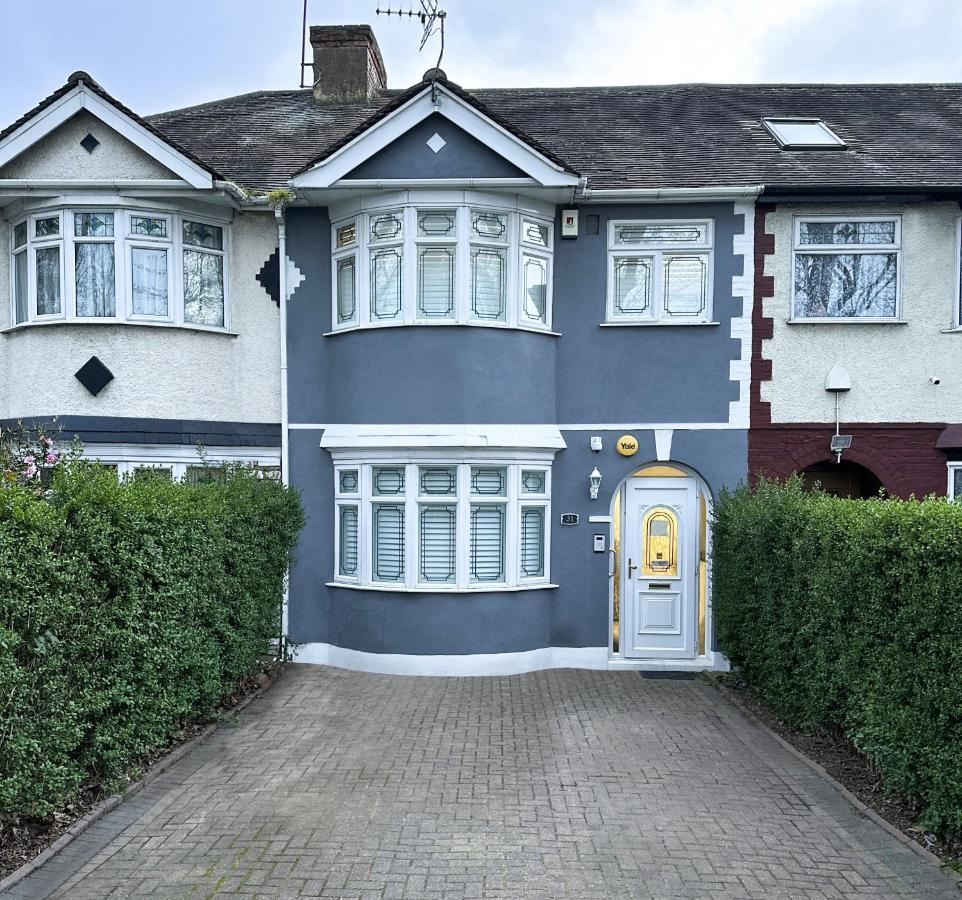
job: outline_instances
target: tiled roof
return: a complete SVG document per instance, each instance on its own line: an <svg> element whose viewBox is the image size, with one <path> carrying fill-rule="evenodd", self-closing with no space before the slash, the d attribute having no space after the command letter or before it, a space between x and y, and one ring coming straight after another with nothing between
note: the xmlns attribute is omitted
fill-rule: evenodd
<svg viewBox="0 0 962 900"><path fill-rule="evenodd" d="M533 89L489 89L465 91L466 98L550 156L586 178L592 189L687 187L764 184L770 190L962 188L962 85L938 84L865 85L687 85ZM333 150L381 111L418 92L418 84L407 91L385 91L370 104L339 106L317 105L309 89L252 93L140 119L104 92L103 96L139 121L158 130L176 148L242 186L266 189L282 186L293 175ZM822 118L848 145L847 151L782 151L759 121L766 116L808 116ZM70 88L66 85L27 115L33 115ZM25 117L0 134L10 133Z"/></svg>

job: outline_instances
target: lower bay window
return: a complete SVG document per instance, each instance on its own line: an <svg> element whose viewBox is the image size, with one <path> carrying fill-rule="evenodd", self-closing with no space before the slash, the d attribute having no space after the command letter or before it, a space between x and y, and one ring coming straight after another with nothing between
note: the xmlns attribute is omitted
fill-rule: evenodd
<svg viewBox="0 0 962 900"><path fill-rule="evenodd" d="M394 464L388 462L337 464L335 472L335 583L407 590L495 590L547 584L550 510L550 466L540 462L451 462L443 460Z"/></svg>
<svg viewBox="0 0 962 900"><path fill-rule="evenodd" d="M57 321L86 322L162 323L223 330L228 325L226 279L226 225L199 220L198 216L151 210L113 208L43 210L14 223L12 230L12 295L13 325Z"/></svg>
<svg viewBox="0 0 962 900"><path fill-rule="evenodd" d="M962 462L948 462L948 499L952 501L962 501Z"/></svg>

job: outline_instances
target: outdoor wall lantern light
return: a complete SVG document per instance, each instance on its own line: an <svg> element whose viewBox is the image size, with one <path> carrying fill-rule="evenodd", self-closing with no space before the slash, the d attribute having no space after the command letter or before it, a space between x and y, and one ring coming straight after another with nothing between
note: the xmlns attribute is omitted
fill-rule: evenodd
<svg viewBox="0 0 962 900"><path fill-rule="evenodd" d="M589 476L589 481L590 499L594 500L598 499L599 492L602 479L602 475L595 466Z"/></svg>

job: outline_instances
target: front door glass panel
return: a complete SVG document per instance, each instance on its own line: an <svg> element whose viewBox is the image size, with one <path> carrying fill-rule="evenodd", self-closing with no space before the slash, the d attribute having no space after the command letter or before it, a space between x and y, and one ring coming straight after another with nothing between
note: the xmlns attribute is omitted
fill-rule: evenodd
<svg viewBox="0 0 962 900"><path fill-rule="evenodd" d="M678 573L678 521L673 511L663 507L650 510L645 517L643 528L643 567L642 574L647 577L676 577Z"/></svg>

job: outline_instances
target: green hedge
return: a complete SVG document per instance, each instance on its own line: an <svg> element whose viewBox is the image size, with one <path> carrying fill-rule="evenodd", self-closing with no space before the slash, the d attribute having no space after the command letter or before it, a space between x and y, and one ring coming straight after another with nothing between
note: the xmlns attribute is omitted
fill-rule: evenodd
<svg viewBox="0 0 962 900"><path fill-rule="evenodd" d="M209 712L258 662L280 631L279 611L285 573L303 516L297 495L277 482L241 468L228 470L222 480L193 485L154 479L119 482L114 474L91 463L72 461L57 465L50 490L39 491L11 483L0 490L0 814L44 815L65 803L90 781L114 778L133 761L163 744L187 719Z"/></svg>
<svg viewBox="0 0 962 900"><path fill-rule="evenodd" d="M839 728L878 766L888 788L915 795L924 807L920 823L951 838L962 838L962 506L933 498L920 501L839 499L819 492L806 492L796 478L784 485L767 482L719 498L714 527L714 604L719 646L736 668L785 721L799 728Z"/></svg>

